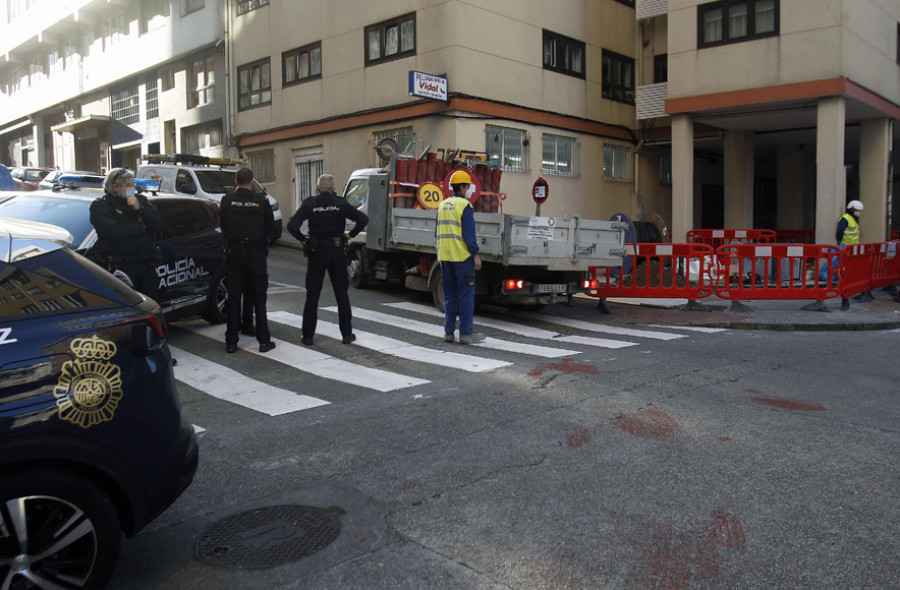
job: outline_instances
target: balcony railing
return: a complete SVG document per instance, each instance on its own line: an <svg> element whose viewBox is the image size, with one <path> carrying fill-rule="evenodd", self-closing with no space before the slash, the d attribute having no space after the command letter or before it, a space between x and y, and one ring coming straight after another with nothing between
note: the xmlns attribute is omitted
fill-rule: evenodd
<svg viewBox="0 0 900 590"><path fill-rule="evenodd" d="M637 0L635 8L636 14L636 18L639 20L667 14L668 12L668 0Z"/></svg>
<svg viewBox="0 0 900 590"><path fill-rule="evenodd" d="M667 82L636 87L636 117L638 120L664 116L668 116L665 112L665 102L667 98Z"/></svg>

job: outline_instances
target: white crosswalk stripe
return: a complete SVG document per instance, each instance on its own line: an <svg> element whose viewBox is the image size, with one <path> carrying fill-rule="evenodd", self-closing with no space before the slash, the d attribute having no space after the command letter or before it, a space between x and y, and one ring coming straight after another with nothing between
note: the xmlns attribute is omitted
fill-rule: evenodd
<svg viewBox="0 0 900 590"><path fill-rule="evenodd" d="M714 328L698 326L669 325L664 325L650 324L649 327L672 329L690 331L710 334L724 332L728 330L724 328Z"/></svg>
<svg viewBox="0 0 900 590"><path fill-rule="evenodd" d="M169 346L173 357L179 361L173 370L177 380L214 397L227 401L273 416L330 404L329 402L309 396L271 386L246 376L238 372L175 347Z"/></svg>
<svg viewBox="0 0 900 590"><path fill-rule="evenodd" d="M353 315L357 318L376 322L443 339L443 324L427 323L403 317L365 309L354 308ZM561 349L514 342L488 337L483 342L469 345L475 347L492 349L547 358L558 358L580 354L580 351ZM325 307L323 311L337 312L337 307Z"/></svg>
<svg viewBox="0 0 900 590"><path fill-rule="evenodd" d="M582 320L529 312L503 312L532 320L556 324L587 331L633 337L645 338L665 341L685 338L685 335L654 331L635 329L594 323Z"/></svg>
<svg viewBox="0 0 900 590"><path fill-rule="evenodd" d="M399 340L356 329L354 333L358 338L352 345L358 346L396 357L471 372L484 372L510 365L508 362L478 357L409 344ZM284 311L277 311L268 314L269 321L299 328L302 323L302 316ZM320 319L317 323L316 333L330 338L341 339L339 325L329 322L325 322Z"/></svg>
<svg viewBox="0 0 900 590"><path fill-rule="evenodd" d="M264 354L257 352L255 343L243 350L320 377L382 392L386 392L429 383L427 380L367 367L341 360L308 348L299 346L272 338L277 345L274 350ZM184 325L183 327L197 334L216 340L222 341L222 327L213 325L204 326L196 325Z"/></svg>
<svg viewBox="0 0 900 590"><path fill-rule="evenodd" d="M613 349L624 348L637 345L635 343L617 340L603 339L581 336L563 336L555 332L511 322L478 316L475 323L477 327L488 327L505 331L531 338L540 339ZM387 303L385 306L442 318L444 314L435 308L420 304L408 302L400 302L398 303Z"/></svg>

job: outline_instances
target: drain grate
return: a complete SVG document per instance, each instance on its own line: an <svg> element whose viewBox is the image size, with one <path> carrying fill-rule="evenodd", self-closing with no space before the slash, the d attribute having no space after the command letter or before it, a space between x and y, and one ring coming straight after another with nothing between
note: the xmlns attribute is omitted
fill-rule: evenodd
<svg viewBox="0 0 900 590"><path fill-rule="evenodd" d="M321 509L298 505L283 505L262 508L230 516L211 526L198 541L196 551L197 559L216 566L252 569L274 567L315 553L333 542L340 533L341 523L336 517Z"/></svg>

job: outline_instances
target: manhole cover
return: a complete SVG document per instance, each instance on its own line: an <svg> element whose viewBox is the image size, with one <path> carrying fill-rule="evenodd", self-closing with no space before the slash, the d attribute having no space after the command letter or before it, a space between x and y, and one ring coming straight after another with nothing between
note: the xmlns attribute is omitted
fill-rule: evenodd
<svg viewBox="0 0 900 590"><path fill-rule="evenodd" d="M217 566L253 569L273 567L313 554L325 547L335 540L340 532L341 524L336 517L323 510L313 507L294 505L283 505L257 509L231 516L211 526L198 541L196 553L200 560Z"/></svg>

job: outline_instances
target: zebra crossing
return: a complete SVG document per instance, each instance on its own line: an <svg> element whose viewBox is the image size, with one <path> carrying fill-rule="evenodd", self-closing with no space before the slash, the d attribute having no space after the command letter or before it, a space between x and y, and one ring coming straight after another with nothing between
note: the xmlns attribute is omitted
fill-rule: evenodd
<svg viewBox="0 0 900 590"><path fill-rule="evenodd" d="M483 342L463 347L443 341L443 314L432 307L410 302L382 303L379 309L355 307L353 311L357 340L347 349L350 357L375 353L381 358L414 362L418 374L433 377L435 367L477 374L506 370L527 358L550 359L577 356L586 351L569 347L574 344L589 349L629 349L647 341L669 342L689 337L717 334L725 329L688 326L648 326L644 329L622 327L539 313L498 312L501 318L476 316L477 330L496 332ZM369 366L374 363L356 362L327 354L318 347L308 347L273 338L277 345L274 350L261 355L253 339L238 354L254 354L277 367L304 375L287 389L262 382L218 362L204 358L180 345L169 345L173 356L178 362L173 372L177 381L213 397L272 417L326 406L334 402L307 394L311 383L318 379L379 393L415 390L432 382L426 377L404 374L401 368L394 370ZM338 323L328 320L330 315L336 319L337 307L324 307L320 309L316 337L317 344L341 339ZM223 342L223 327L196 323L179 325L185 331L219 343ZM303 316L285 311L271 311L268 315L270 323L299 331ZM423 334L429 338L425 344L407 341L401 338ZM380 364L393 365L393 360L382 360ZM330 389L317 386L316 391ZM573 334L573 330L589 334ZM423 316L426 321L411 316Z"/></svg>

